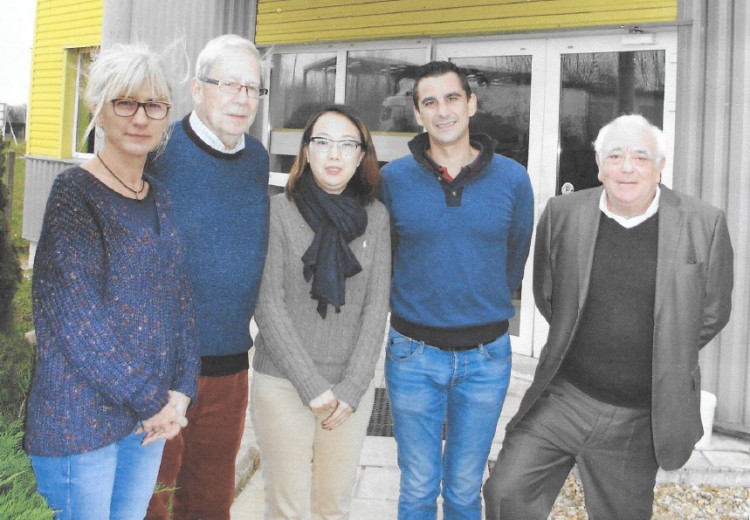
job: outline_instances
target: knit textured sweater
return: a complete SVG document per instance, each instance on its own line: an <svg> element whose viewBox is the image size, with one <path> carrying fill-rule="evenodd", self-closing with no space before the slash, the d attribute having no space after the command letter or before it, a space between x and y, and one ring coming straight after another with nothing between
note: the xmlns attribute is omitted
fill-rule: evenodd
<svg viewBox="0 0 750 520"><path fill-rule="evenodd" d="M249 325L257 299L267 247L269 208L267 191L269 166L267 153L259 141L245 134L245 148L237 153L226 154L210 148L191 130L187 117L174 125L166 150L154 160L155 175L170 189L176 221L185 246L188 272L193 286L196 311L196 324L203 363L202 375L229 375L249 366L245 354L252 346ZM240 363L224 364L215 356L233 356Z"/></svg>
<svg viewBox="0 0 750 520"><path fill-rule="evenodd" d="M34 319L37 339L37 358L28 405L25 446L31 455L60 456L86 452L116 442L133 431L139 421L156 415L168 402L168 390L175 390L195 398L199 366L190 287L183 264L184 256L165 191L158 183L150 183L158 214L158 228L128 219L130 201L113 191L81 167L73 167L61 173L55 180L49 197L36 256L32 290Z"/></svg>
<svg viewBox="0 0 750 520"><path fill-rule="evenodd" d="M382 197L390 213L395 237L391 299L391 310L394 315L421 326L457 329L478 326L509 319L514 313L511 297L514 290L520 285L530 245L533 222L533 194L528 174L520 164L499 154L492 154L486 164L463 185L460 204L450 206L441 182L428 167L412 155L395 160L383 168Z"/></svg>
<svg viewBox="0 0 750 520"><path fill-rule="evenodd" d="M562 365L563 376L588 395L607 403L627 407L648 408L651 404L653 341L658 237L658 213L635 227L627 229L602 213L596 241L587 297L576 333Z"/></svg>
<svg viewBox="0 0 750 520"><path fill-rule="evenodd" d="M253 366L260 373L287 379L293 384L305 406L313 399L329 389L339 398L356 409L362 396L369 386L380 351L383 346L387 313L390 276L390 240L389 217L382 203L375 201L367 205L368 224L364 234L353 240L349 246L362 267L362 271L346 280L345 303L337 313L330 307L324 320L317 311L317 301L310 297L311 283L304 280L302 257L316 235L292 201L282 193L271 198L271 217L269 249L255 318L259 328Z"/></svg>

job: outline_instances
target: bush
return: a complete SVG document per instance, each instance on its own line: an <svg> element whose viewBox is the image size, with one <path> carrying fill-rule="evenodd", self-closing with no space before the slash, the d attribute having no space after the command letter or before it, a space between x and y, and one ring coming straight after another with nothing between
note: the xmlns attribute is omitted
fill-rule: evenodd
<svg viewBox="0 0 750 520"><path fill-rule="evenodd" d="M4 183L0 183L0 332L10 332L13 328L13 319L12 304L18 283L21 279L21 271L10 234L10 224L5 214L8 198L7 190ZM0 140L0 156L4 157L4 151L5 143ZM4 166L2 167L3 178L5 178Z"/></svg>
<svg viewBox="0 0 750 520"><path fill-rule="evenodd" d="M20 419L10 420L0 415L0 518L19 520L52 520L53 514L46 502L36 491L36 485L29 459L21 449L22 425Z"/></svg>

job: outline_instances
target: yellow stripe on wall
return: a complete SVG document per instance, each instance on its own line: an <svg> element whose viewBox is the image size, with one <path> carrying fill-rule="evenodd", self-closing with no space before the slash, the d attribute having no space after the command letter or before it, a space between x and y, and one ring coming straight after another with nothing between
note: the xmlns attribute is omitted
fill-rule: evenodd
<svg viewBox="0 0 750 520"><path fill-rule="evenodd" d="M71 56L75 54L73 49L100 46L104 0L37 0L30 99L27 138L27 154L66 159L72 155L71 147L73 131L72 125L74 106L75 82L75 62L71 63Z"/></svg>
<svg viewBox="0 0 750 520"><path fill-rule="evenodd" d="M262 45L347 40L364 40L427 36L453 36L600 26L627 25L675 21L677 17L677 0L416 0L259 0L256 30L256 43Z"/></svg>

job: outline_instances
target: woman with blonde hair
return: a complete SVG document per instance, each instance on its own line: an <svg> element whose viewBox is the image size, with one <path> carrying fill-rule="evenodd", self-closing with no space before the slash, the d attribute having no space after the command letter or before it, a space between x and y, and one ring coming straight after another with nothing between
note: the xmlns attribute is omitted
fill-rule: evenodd
<svg viewBox="0 0 750 520"><path fill-rule="evenodd" d="M143 519L155 483L165 439L173 438L186 423L185 412L196 391L199 362L195 338L190 288L182 266L183 256L165 190L154 184L146 171L147 155L165 141L172 88L160 59L141 46L116 46L102 52L91 66L85 95L98 133L103 134L104 145L92 159L58 174L48 200L33 276L33 308L38 346L27 416L25 441L40 491L60 519Z"/></svg>
<svg viewBox="0 0 750 520"><path fill-rule="evenodd" d="M302 519L347 518L361 450L373 404L373 377L375 365L384 342L390 279L390 223L386 209L375 197L380 176L372 139L364 123L350 107L335 105L324 108L309 121L303 133L302 144L284 193L272 198L269 248L255 317L259 328L254 359L251 410L258 441L265 484L266 518Z"/></svg>

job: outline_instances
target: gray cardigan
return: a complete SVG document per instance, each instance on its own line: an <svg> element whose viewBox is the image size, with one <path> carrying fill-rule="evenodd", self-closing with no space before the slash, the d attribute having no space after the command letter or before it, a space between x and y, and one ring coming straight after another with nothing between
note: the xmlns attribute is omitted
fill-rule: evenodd
<svg viewBox="0 0 750 520"><path fill-rule="evenodd" d="M366 206L368 223L365 233L351 242L349 246L362 266L361 272L346 280L346 300L339 313L330 307L325 320L316 311L317 301L310 297L310 283L304 280L302 257L314 238L314 233L299 212L295 204L282 193L271 198L271 214L269 246L255 317L259 328L253 365L254 370L264 374L288 379L296 388L304 405L330 388L334 395L356 409L362 396L370 385L380 350L383 346L388 304L391 269L390 224L388 213L382 203L375 201Z"/></svg>

